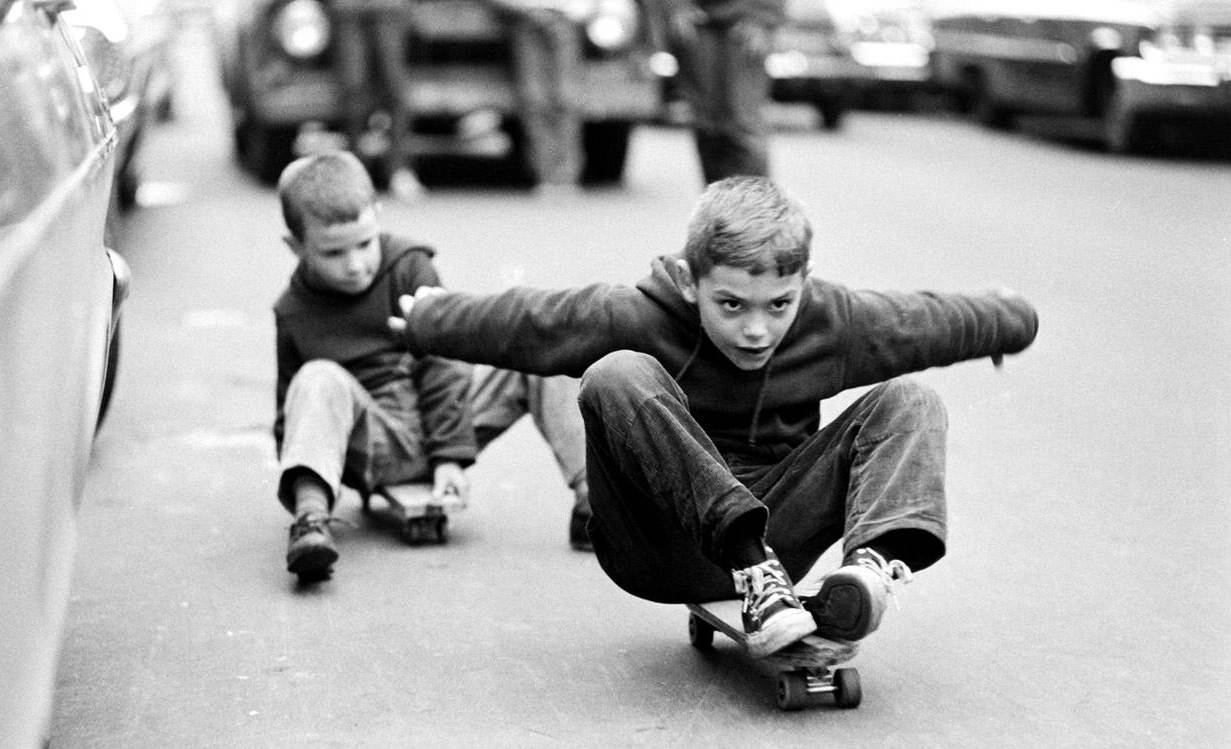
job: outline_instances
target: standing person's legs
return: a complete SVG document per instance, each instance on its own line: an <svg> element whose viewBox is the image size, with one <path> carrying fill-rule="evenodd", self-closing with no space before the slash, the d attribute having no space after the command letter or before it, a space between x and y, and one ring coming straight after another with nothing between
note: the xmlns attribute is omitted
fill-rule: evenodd
<svg viewBox="0 0 1231 749"><path fill-rule="evenodd" d="M585 467L585 433L577 403L579 385L577 379L563 376L543 377L478 364L474 369L469 395L477 444L481 450L523 416L529 414L552 452L563 478L575 496L570 521L570 544L580 549L589 549L589 543L584 531L590 514Z"/></svg>
<svg viewBox="0 0 1231 749"><path fill-rule="evenodd" d="M413 169L413 155L411 146L413 115L407 89L409 84L406 42L409 18L404 8L380 11L369 31L376 48L378 68L383 102L390 118L389 142L386 159L390 193L400 199L413 199L422 192L422 187Z"/></svg>
<svg viewBox="0 0 1231 749"><path fill-rule="evenodd" d="M369 53L362 16L358 12L350 11L338 15L336 54L345 113L345 127L350 149L363 159L360 141L366 130L370 103L366 89Z"/></svg>
<svg viewBox="0 0 1231 749"><path fill-rule="evenodd" d="M581 176L581 123L577 108L577 66L581 55L575 29L562 12L546 9L521 13L512 20L514 54L521 113L531 165L540 186L576 186Z"/></svg>
<svg viewBox="0 0 1231 749"><path fill-rule="evenodd" d="M679 73L694 117L694 135L705 182L709 183L734 175L768 176L767 128L763 110L769 83L762 56L754 54L735 39L725 27L703 25L698 27L696 39Z"/></svg>

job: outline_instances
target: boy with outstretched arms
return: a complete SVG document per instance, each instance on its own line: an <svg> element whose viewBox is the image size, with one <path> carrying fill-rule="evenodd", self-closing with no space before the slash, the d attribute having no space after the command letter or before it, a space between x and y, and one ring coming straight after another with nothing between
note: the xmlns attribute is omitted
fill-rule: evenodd
<svg viewBox="0 0 1231 749"><path fill-rule="evenodd" d="M588 519L582 423L576 406L577 382L570 378L542 378L509 371L474 367L433 356L412 357L386 324L401 295L440 285L431 247L380 231L374 187L360 160L347 151L306 156L286 167L277 186L288 233L284 240L300 261L275 305L277 374L275 434L281 473L277 497L292 515L286 568L306 581L327 576L339 555L328 525L343 483L367 494L380 485L431 480L435 496L453 492L465 499L470 489L464 469L474 461L476 452L528 412L548 442L575 497L570 535L574 546L587 546L581 521Z"/></svg>
<svg viewBox="0 0 1231 749"><path fill-rule="evenodd" d="M809 276L811 227L800 206L764 177L732 177L709 185L692 214L683 254L655 259L650 275L634 287L598 284L564 291L514 289L493 296L424 292L402 301L403 316L388 321L412 350L543 374L582 375L581 395L592 509L590 536L599 561L610 578L632 594L657 602L697 602L744 595L744 623L754 655L768 655L815 631L826 638L858 640L878 627L892 584L935 562L945 553L946 519L944 480L947 415L935 391L902 374L969 359L1017 353L1033 342L1037 314L1023 298L1007 291L971 295L856 291ZM828 547L841 539L845 558L813 595L800 598L792 587ZM844 390L876 385L820 430L819 402Z"/></svg>

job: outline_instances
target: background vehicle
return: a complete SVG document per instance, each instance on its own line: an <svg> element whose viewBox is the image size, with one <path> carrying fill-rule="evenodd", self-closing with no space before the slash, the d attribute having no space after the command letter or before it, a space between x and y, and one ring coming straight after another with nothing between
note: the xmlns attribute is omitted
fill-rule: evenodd
<svg viewBox="0 0 1231 749"><path fill-rule="evenodd" d="M63 14L75 29L90 65L109 104L118 134L119 151L114 192L117 208L127 211L135 206L140 183L139 153L146 129L152 122L169 117L173 69L170 57L171 31L170 18L159 0L115 0L74 0L72 8Z"/></svg>
<svg viewBox="0 0 1231 749"><path fill-rule="evenodd" d="M345 128L332 30L336 25L330 0L231 0L217 4L215 32L224 85L230 101L236 153L245 167L259 178L271 182L294 156L310 148L311 140ZM492 3L481 0L421 0L410 4L413 20L407 25L407 86L401 97L414 115L412 151L417 156L452 154L502 158L524 166L524 146L519 118L509 28ZM583 40L577 93L584 126L585 175L589 180L612 181L621 178L632 126L658 114L658 84L648 65L653 48L644 9L638 0L538 0L537 6L557 6L573 20Z"/></svg>
<svg viewBox="0 0 1231 749"><path fill-rule="evenodd" d="M54 672L67 602L76 540L76 513L104 393L108 354L129 275L124 261L104 248L103 235L115 165L117 134L79 46L57 13L62 3L50 0L0 0L0 219L0 458L0 513L6 529L5 553L0 559L0 668L6 684L0 692L0 747L41 747L50 708Z"/></svg>
<svg viewBox="0 0 1231 749"><path fill-rule="evenodd" d="M888 98L926 88L930 80L929 61L931 42L927 15L917 0L786 0L786 19L775 35L773 49L765 62L771 81L771 98L778 102L812 104L817 110L821 127L837 130L849 108L877 98ZM675 61L662 61L657 64L664 73L664 95L669 109L667 119L673 121L686 120L672 79L677 67Z"/></svg>
<svg viewBox="0 0 1231 749"><path fill-rule="evenodd" d="M1231 0L1103 1L1084 3L1025 3L949 12L934 18L934 65L938 82L955 92L963 108L988 127L1011 128L1016 114L1068 115L1097 119L1108 148L1119 151L1142 149L1159 124L1210 120L1231 127Z"/></svg>

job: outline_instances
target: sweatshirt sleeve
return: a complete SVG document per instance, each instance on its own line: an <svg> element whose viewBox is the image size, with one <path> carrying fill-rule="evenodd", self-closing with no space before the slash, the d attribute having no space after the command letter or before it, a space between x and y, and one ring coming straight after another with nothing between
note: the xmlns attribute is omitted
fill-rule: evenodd
<svg viewBox="0 0 1231 749"><path fill-rule="evenodd" d="M412 366L411 375L418 398L420 416L424 431L425 449L430 464L434 467L443 462L454 462L464 466L472 464L477 454L477 449L468 401L469 389L472 372L469 366L461 362L429 355L418 357ZM410 262L401 264L398 289L411 292L421 286L441 286L441 280L428 252L411 254Z"/></svg>
<svg viewBox="0 0 1231 749"><path fill-rule="evenodd" d="M273 432L277 451L280 455L284 431L285 414L284 409L285 400L291 379L304 362L298 353L290 336L275 312L276 342L275 340L277 369L275 398L276 410Z"/></svg>
<svg viewBox="0 0 1231 749"><path fill-rule="evenodd" d="M978 295L941 294L932 292L894 293L859 291L849 295L850 319L848 349L851 353L844 384L847 388L879 382L898 375L975 358L1018 353L1031 344L1037 334L1038 318L1035 310L1023 297L995 292Z"/></svg>
<svg viewBox="0 0 1231 749"><path fill-rule="evenodd" d="M579 377L588 366L606 354L622 348L637 348L635 336L642 333L634 320L618 311L633 309L640 292L630 287L599 284L573 289L557 291L517 288L486 296L452 292L418 300L408 320L406 337L411 353L435 355L546 376L562 374Z"/></svg>

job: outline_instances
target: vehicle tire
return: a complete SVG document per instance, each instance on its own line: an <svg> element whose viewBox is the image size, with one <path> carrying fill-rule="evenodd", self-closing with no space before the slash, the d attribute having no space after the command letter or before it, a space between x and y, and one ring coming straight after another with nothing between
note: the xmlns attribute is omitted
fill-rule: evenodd
<svg viewBox="0 0 1231 749"><path fill-rule="evenodd" d="M117 204L121 212L129 212L137 206L138 200L138 192L140 185L140 178L134 166L130 165L120 170L116 178L117 182L116 187Z"/></svg>
<svg viewBox="0 0 1231 749"><path fill-rule="evenodd" d="M121 348L121 326L117 323L108 351L104 381L100 401L99 412L95 429L100 428L108 412L118 374L120 352Z"/></svg>
<svg viewBox="0 0 1231 749"><path fill-rule="evenodd" d="M1146 146L1146 125L1139 115L1126 108L1121 96L1113 91L1104 112L1103 130L1105 145L1110 152L1121 154L1131 154L1143 152Z"/></svg>
<svg viewBox="0 0 1231 749"><path fill-rule="evenodd" d="M819 115L819 123L821 128L827 131L836 131L842 126L847 109L845 103L834 99L825 99L817 102L815 106Z"/></svg>
<svg viewBox="0 0 1231 749"><path fill-rule="evenodd" d="M972 118L982 126L995 130L1011 130L1014 124L1012 111L997 101L983 74L975 74L970 78L968 91L969 111Z"/></svg>
<svg viewBox="0 0 1231 749"><path fill-rule="evenodd" d="M585 122L582 133L584 161L581 181L591 184L608 184L619 183L623 178L632 128L632 123L625 121Z"/></svg>
<svg viewBox="0 0 1231 749"><path fill-rule="evenodd" d="M285 167L292 160L296 132L295 128L287 127L265 126L254 123L244 123L237 128L236 136L239 156L243 167L260 181L271 184L276 181Z"/></svg>

